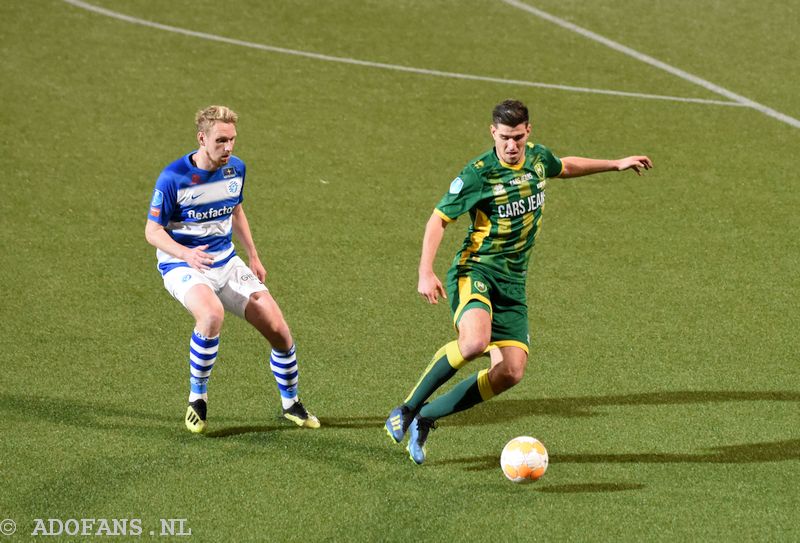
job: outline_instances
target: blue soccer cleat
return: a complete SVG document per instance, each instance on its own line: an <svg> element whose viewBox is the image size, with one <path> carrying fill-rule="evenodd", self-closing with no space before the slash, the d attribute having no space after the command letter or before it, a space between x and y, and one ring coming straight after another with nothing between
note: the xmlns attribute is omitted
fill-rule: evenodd
<svg viewBox="0 0 800 543"><path fill-rule="evenodd" d="M414 415L406 405L401 405L391 411L385 423L386 432L395 443L400 443L404 437L407 430L413 419Z"/></svg>
<svg viewBox="0 0 800 543"><path fill-rule="evenodd" d="M426 455L425 444L430 430L436 428L435 421L432 419L416 416L409 428L409 442L407 446L407 450L412 461L419 465L425 461Z"/></svg>

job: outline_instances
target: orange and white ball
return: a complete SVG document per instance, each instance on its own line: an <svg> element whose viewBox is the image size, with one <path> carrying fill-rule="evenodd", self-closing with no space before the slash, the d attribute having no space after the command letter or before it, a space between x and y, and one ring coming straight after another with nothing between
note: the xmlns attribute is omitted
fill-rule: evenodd
<svg viewBox="0 0 800 543"><path fill-rule="evenodd" d="M514 483L525 483L535 481L542 477L547 469L549 460L547 451L543 444L535 438L527 436L520 436L513 439L506 444L502 452L500 462L504 475Z"/></svg>

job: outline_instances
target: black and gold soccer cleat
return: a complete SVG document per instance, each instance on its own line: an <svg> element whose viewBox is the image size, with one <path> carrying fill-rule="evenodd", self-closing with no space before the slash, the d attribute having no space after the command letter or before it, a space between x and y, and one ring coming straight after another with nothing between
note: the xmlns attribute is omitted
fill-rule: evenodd
<svg viewBox="0 0 800 543"><path fill-rule="evenodd" d="M316 416L308 412L300 401L294 403L289 409L283 409L283 416L301 427L316 429L320 427L320 423Z"/></svg>
<svg viewBox="0 0 800 543"><path fill-rule="evenodd" d="M185 425L190 432L200 434L205 432L207 428L207 423L206 419L207 411L207 405L206 401L202 399L198 399L193 402L190 402L186 412L185 421Z"/></svg>

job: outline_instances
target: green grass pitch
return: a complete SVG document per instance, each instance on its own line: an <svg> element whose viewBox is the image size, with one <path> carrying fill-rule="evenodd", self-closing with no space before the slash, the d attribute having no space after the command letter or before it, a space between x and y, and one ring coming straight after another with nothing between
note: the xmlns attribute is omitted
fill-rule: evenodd
<svg viewBox="0 0 800 543"><path fill-rule="evenodd" d="M500 0L311 1L91 0L90 5L208 36L182 34L109 17L60 0L0 1L0 147L4 159L0 323L0 519L15 521L17 532L1 541L30 540L38 519L140 519L142 540L160 534L160 519L184 519L194 541L797 541L800 537L800 365L800 233L799 128L603 45ZM543 228L532 258L528 290L534 346L526 377L515 389L472 410L443 420L428 442L429 462L418 468L383 434L383 419L408 391L437 348L452 338L448 308L424 304L416 293L416 270L424 221L464 163L491 146L488 130L492 105L511 96L532 108L533 138L558 154L612 158L643 152L656 166L642 178L629 172L550 182ZM281 423L277 390L266 366L265 343L244 322L228 316L210 390L210 436L192 436L183 427L191 319L164 290L142 230L153 183L163 166L194 147L193 112L213 102L229 105L241 114L236 153L249 165L245 207L268 274L268 284L287 316L299 346L302 397L324 425L316 432ZM524 0L535 7L795 119L799 118L796 7L786 2ZM545 478L529 486L504 480L498 461L504 443L516 435L534 435L549 448L551 463ZM436 265L441 275L464 235L464 219L449 228ZM694 99L700 102L575 91L500 81L508 80ZM213 35L265 46L387 65L362 65L207 39ZM442 72L495 79L444 78ZM437 72L400 71L391 65Z"/></svg>

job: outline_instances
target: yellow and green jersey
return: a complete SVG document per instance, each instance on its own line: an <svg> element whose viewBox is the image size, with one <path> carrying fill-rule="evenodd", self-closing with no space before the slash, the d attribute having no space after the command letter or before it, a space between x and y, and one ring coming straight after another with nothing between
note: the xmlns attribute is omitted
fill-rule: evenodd
<svg viewBox="0 0 800 543"><path fill-rule="evenodd" d="M562 161L544 146L528 142L526 147L524 160L516 165L509 165L500 160L493 149L471 161L452 182L449 190L436 206L435 211L444 221L451 222L468 212L471 222L463 245L453 261L453 266L459 274L478 269L498 274L511 281L524 281L531 250L540 229L546 179L558 176L562 171Z"/></svg>

